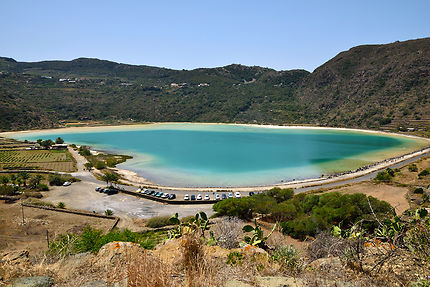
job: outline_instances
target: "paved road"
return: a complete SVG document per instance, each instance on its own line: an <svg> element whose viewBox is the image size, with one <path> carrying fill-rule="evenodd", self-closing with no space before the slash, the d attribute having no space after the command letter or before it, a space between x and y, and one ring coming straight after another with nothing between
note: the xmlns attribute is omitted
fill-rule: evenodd
<svg viewBox="0 0 430 287"><path fill-rule="evenodd" d="M323 185L299 188L295 189L295 193L299 193L312 190L316 190L322 188L329 188L334 187L360 182L371 180L375 178L377 174L380 170L359 177L341 181ZM406 160L392 165L388 167L393 169L402 167L416 161L417 160L421 158L426 157L430 155L430 152L429 152Z"/></svg>

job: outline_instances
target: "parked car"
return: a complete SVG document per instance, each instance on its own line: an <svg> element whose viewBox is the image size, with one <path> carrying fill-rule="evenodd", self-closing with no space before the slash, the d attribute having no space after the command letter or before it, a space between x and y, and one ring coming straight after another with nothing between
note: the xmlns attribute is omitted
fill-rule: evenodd
<svg viewBox="0 0 430 287"><path fill-rule="evenodd" d="M95 191L100 192L104 189L101 187L97 187L96 186Z"/></svg>
<svg viewBox="0 0 430 287"><path fill-rule="evenodd" d="M139 193L143 190L140 188L139 188L135 191L138 193Z"/></svg>
<svg viewBox="0 0 430 287"><path fill-rule="evenodd" d="M184 200L189 200L189 195L187 194L184 195Z"/></svg>
<svg viewBox="0 0 430 287"><path fill-rule="evenodd" d="M146 189L144 192L144 194L149 195L151 194L151 190Z"/></svg>
<svg viewBox="0 0 430 287"><path fill-rule="evenodd" d="M71 182L65 181L63 184L63 186L70 186L71 184Z"/></svg>
<svg viewBox="0 0 430 287"><path fill-rule="evenodd" d="M228 199L227 198L226 194L222 194L222 200Z"/></svg>
<svg viewBox="0 0 430 287"><path fill-rule="evenodd" d="M107 194L108 195L117 194L118 192L118 190L111 188L105 188L104 190L103 188L103 193Z"/></svg>
<svg viewBox="0 0 430 287"><path fill-rule="evenodd" d="M236 192L235 195L236 198L240 198L241 196L240 192Z"/></svg>
<svg viewBox="0 0 430 287"><path fill-rule="evenodd" d="M221 199L219 194L215 194L215 198L216 200L220 200Z"/></svg>
<svg viewBox="0 0 430 287"><path fill-rule="evenodd" d="M149 194L150 195L155 196L156 192L155 190L151 190Z"/></svg>
<svg viewBox="0 0 430 287"><path fill-rule="evenodd" d="M233 195L230 191L228 194L228 198L232 198L233 196Z"/></svg>
<svg viewBox="0 0 430 287"><path fill-rule="evenodd" d="M202 200L202 198L201 194L198 194L197 196L197 200Z"/></svg>
<svg viewBox="0 0 430 287"><path fill-rule="evenodd" d="M163 192L158 192L154 195L157 197L161 197L163 194Z"/></svg>
<svg viewBox="0 0 430 287"><path fill-rule="evenodd" d="M210 200L210 196L207 194L205 194L204 199L205 200Z"/></svg>
<svg viewBox="0 0 430 287"><path fill-rule="evenodd" d="M195 195L191 195L191 200L196 200L196 196Z"/></svg>
<svg viewBox="0 0 430 287"><path fill-rule="evenodd" d="M174 194L169 194L168 199L171 200L175 199L176 197L176 195Z"/></svg>
<svg viewBox="0 0 430 287"><path fill-rule="evenodd" d="M249 196L254 196L256 194L252 191L250 191L249 194Z"/></svg>
<svg viewBox="0 0 430 287"><path fill-rule="evenodd" d="M165 193L161 195L161 198L166 198L164 199L168 198L169 194L167 193Z"/></svg>

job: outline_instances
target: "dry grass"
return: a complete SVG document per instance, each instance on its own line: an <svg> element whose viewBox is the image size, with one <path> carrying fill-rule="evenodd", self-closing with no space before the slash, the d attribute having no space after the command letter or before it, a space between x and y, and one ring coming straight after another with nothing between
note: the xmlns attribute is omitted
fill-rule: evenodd
<svg viewBox="0 0 430 287"><path fill-rule="evenodd" d="M138 252L134 250L127 254L127 287L151 287L156 286L163 287L178 286L179 282L178 278L172 277L172 272L170 266L165 264L159 259L155 256L151 254L148 251Z"/></svg>

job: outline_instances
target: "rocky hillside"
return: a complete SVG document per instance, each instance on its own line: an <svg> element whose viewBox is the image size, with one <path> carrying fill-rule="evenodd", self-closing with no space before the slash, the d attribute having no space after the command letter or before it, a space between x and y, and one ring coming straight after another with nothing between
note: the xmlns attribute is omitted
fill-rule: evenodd
<svg viewBox="0 0 430 287"><path fill-rule="evenodd" d="M280 71L255 66L231 65L212 69L176 70L146 66L136 66L95 59L80 58L72 61L47 61L31 63L19 62L9 58L0 58L0 130L56 127L72 121L96 121L105 123L162 121L227 122L277 124L306 124L396 130L412 127L428 131L430 123L430 38L392 43L393 44L360 46L341 53L311 73L303 70Z"/></svg>
<svg viewBox="0 0 430 287"><path fill-rule="evenodd" d="M314 119L309 122L325 125L363 127L378 127L393 128L397 125L421 127L429 126L430 120L430 38L402 42L398 42L386 45L369 45L355 47L338 55L317 69L305 78L297 92L299 102L305 102Z"/></svg>

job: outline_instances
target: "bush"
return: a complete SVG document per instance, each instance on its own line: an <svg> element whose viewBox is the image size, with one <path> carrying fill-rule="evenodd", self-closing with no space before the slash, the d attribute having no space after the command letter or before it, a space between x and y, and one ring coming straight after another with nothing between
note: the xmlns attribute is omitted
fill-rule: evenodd
<svg viewBox="0 0 430 287"><path fill-rule="evenodd" d="M62 186L66 180L60 175L58 174L50 174L48 178L48 181L51 186Z"/></svg>
<svg viewBox="0 0 430 287"><path fill-rule="evenodd" d="M79 149L79 154L83 156L90 156L91 154L90 150L86 148L81 146Z"/></svg>
<svg viewBox="0 0 430 287"><path fill-rule="evenodd" d="M37 190L42 191L49 191L49 187L45 184L38 184L36 187Z"/></svg>
<svg viewBox="0 0 430 287"><path fill-rule="evenodd" d="M424 189L420 187L413 190L415 191L412 191L416 194L423 194L424 190Z"/></svg>
<svg viewBox="0 0 430 287"><path fill-rule="evenodd" d="M16 194L15 193L14 187L10 185L0 185L0 195L4 195L9 196Z"/></svg>
<svg viewBox="0 0 430 287"><path fill-rule="evenodd" d="M94 165L95 168L101 170L99 169L104 169L106 166L106 164L102 161L96 161Z"/></svg>
<svg viewBox="0 0 430 287"><path fill-rule="evenodd" d="M394 176L394 170L387 168L386 170L379 172L378 173L375 178L378 181L391 181L391 180Z"/></svg>
<svg viewBox="0 0 430 287"><path fill-rule="evenodd" d="M57 207L63 209L65 208L65 203L63 202L58 202Z"/></svg>
<svg viewBox="0 0 430 287"><path fill-rule="evenodd" d="M170 216L159 216L157 217L153 217L149 219L146 223L146 226L152 228L156 228L172 225L172 222L170 222Z"/></svg>
<svg viewBox="0 0 430 287"><path fill-rule="evenodd" d="M105 215L108 216L112 216L113 215L113 211L109 209L108 208L105 212Z"/></svg>
<svg viewBox="0 0 430 287"><path fill-rule="evenodd" d="M425 169L421 171L418 175L418 177L422 177L426 176L430 174L430 169Z"/></svg>
<svg viewBox="0 0 430 287"><path fill-rule="evenodd" d="M102 234L102 231L87 226L80 235L74 234L61 234L53 241L51 243L49 247L49 252L54 255L57 254L62 253L62 255L66 255L83 252L96 252L104 245L110 242L119 241L135 243L146 249L152 249L162 240L167 237L165 232L151 232L139 233L133 232L127 229L123 231L112 231L106 234Z"/></svg>
<svg viewBox="0 0 430 287"><path fill-rule="evenodd" d="M297 271L302 267L303 263L303 261L299 254L298 250L294 248L295 247L291 245L289 246L282 246L274 250L271 259L276 262L280 265L281 270L293 272Z"/></svg>
<svg viewBox="0 0 430 287"><path fill-rule="evenodd" d="M408 170L411 172L418 172L418 168L416 164L411 164L408 166Z"/></svg>

